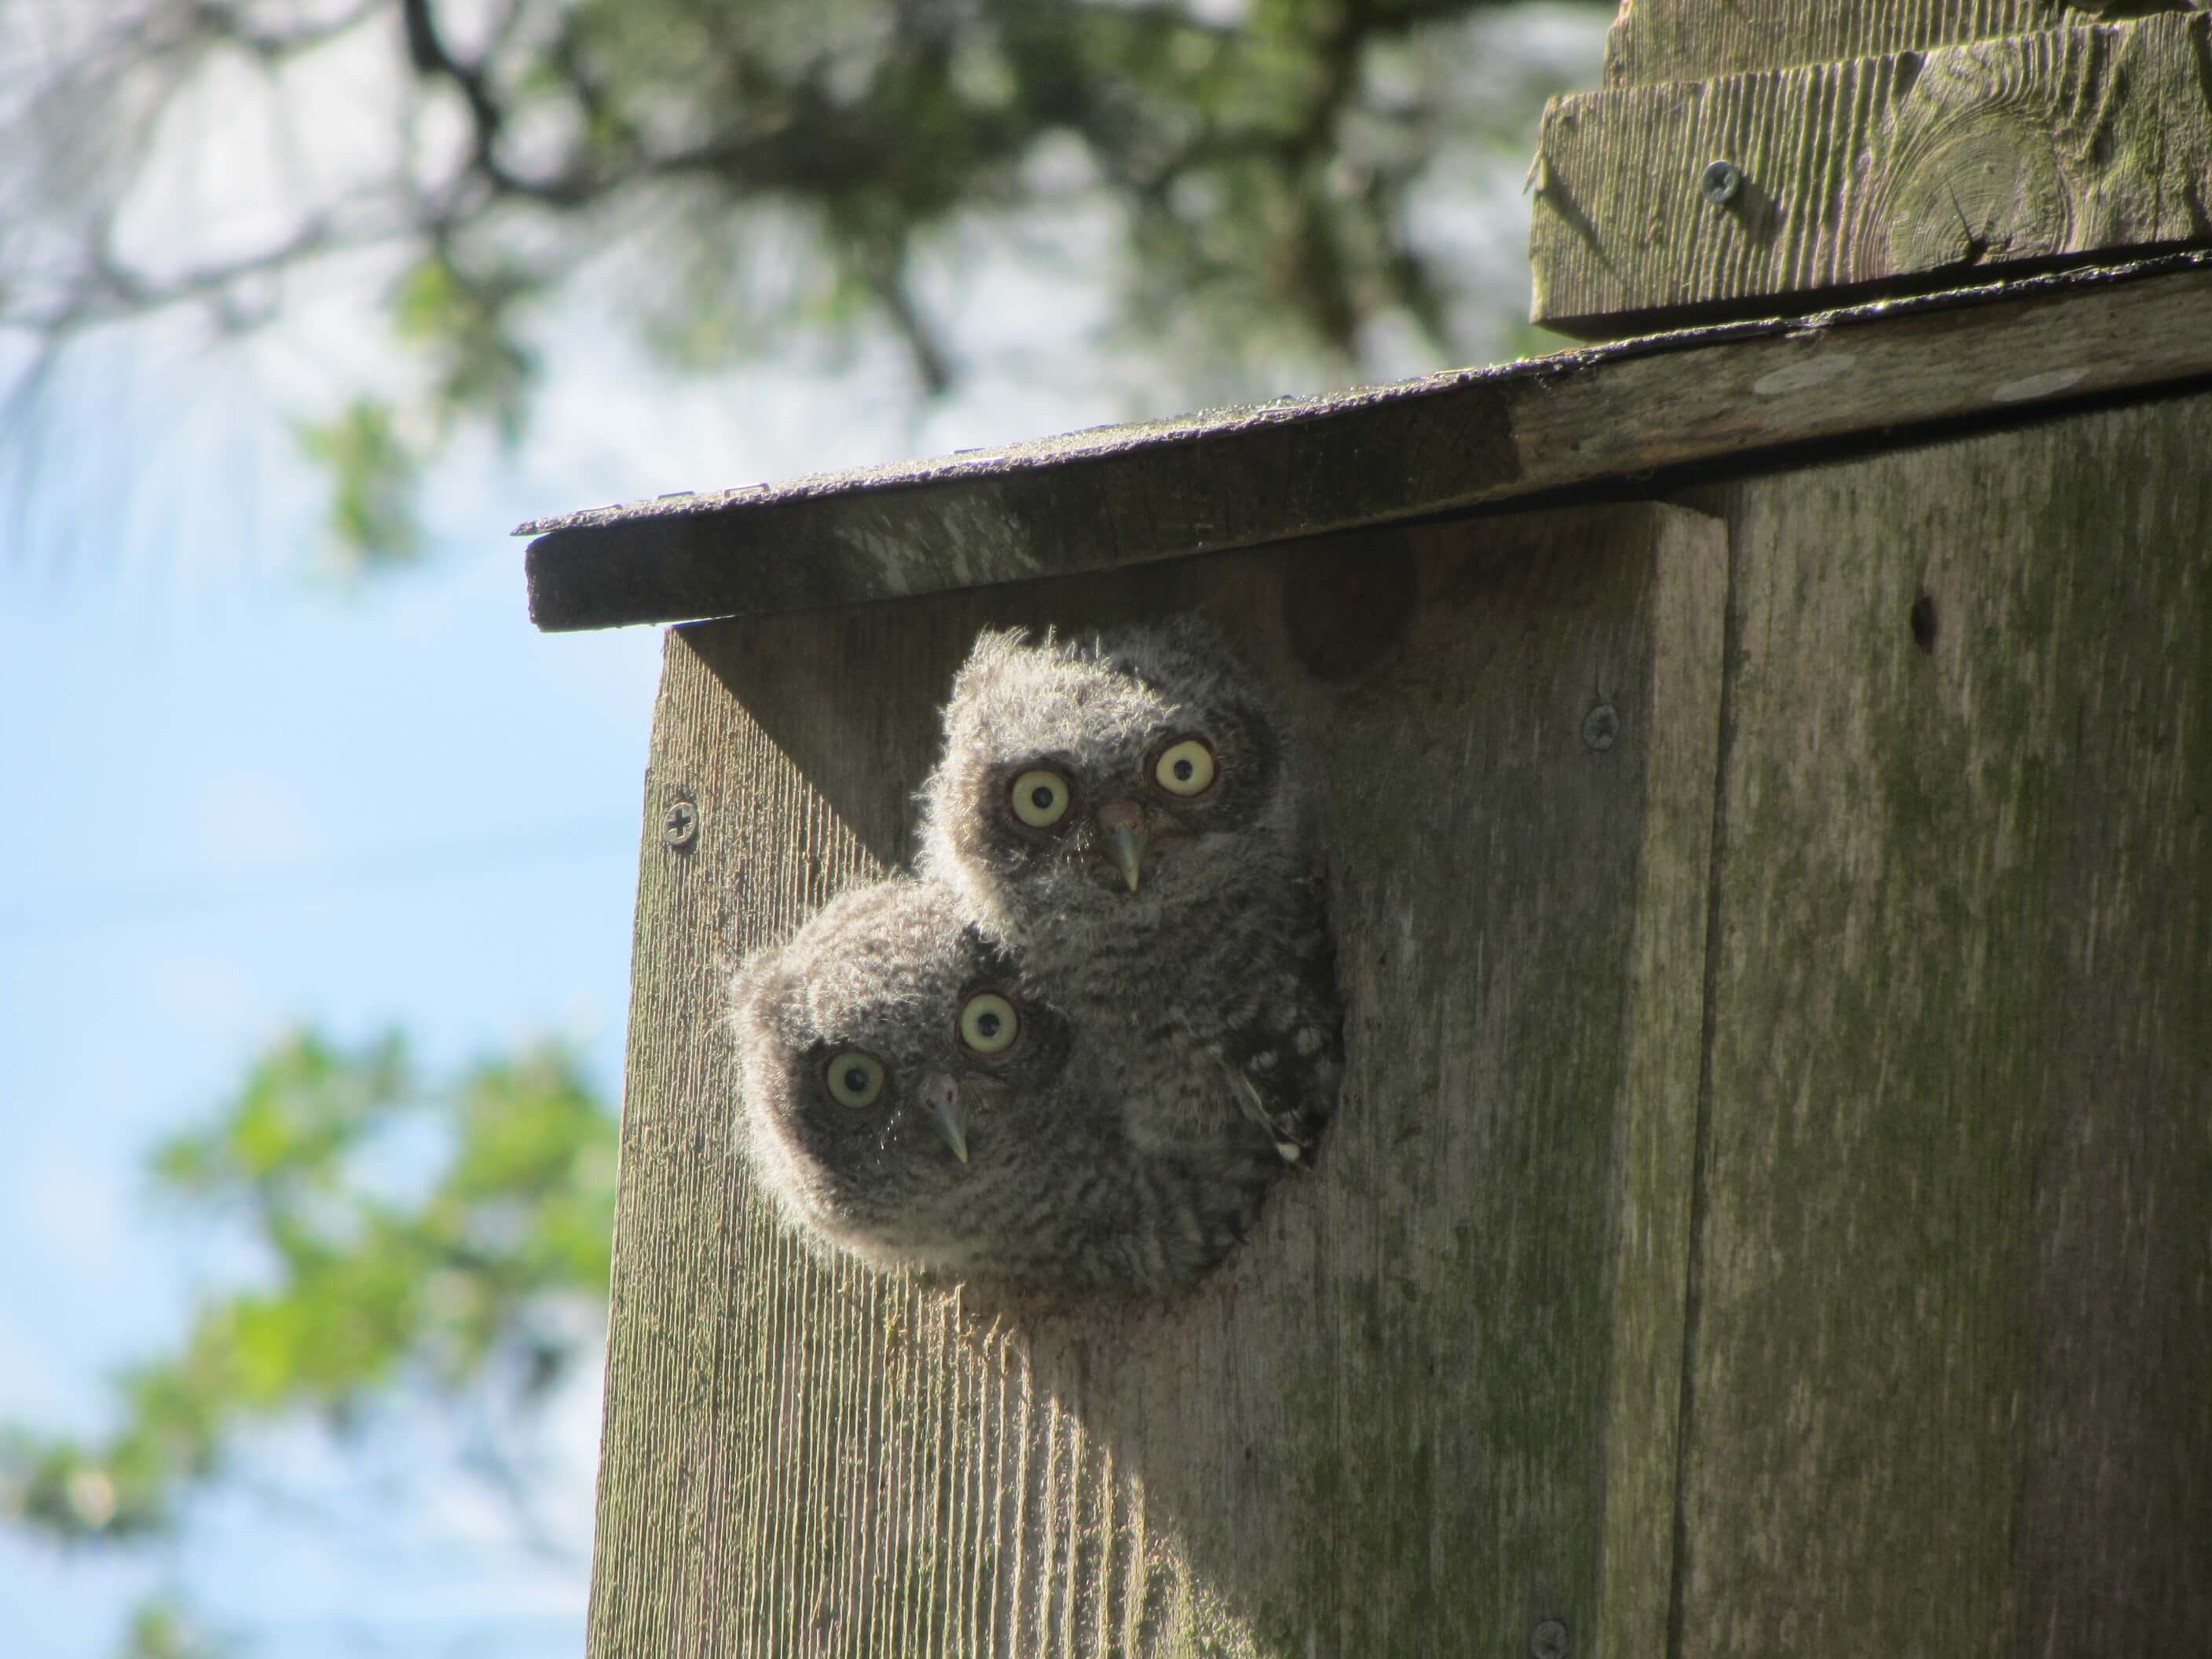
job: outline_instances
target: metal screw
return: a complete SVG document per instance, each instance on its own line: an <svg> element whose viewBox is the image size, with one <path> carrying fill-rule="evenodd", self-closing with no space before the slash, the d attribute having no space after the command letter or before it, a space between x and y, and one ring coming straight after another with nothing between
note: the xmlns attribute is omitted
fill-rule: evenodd
<svg viewBox="0 0 2212 1659"><path fill-rule="evenodd" d="M1581 727L1581 738L1586 747L1595 752L1602 752L1611 748L1618 738L1620 727L1620 720L1615 709L1608 703L1601 702L1593 707L1586 714Z"/></svg>
<svg viewBox="0 0 2212 1659"><path fill-rule="evenodd" d="M669 805L664 816L662 831L663 842L672 849L681 850L690 847L695 840L698 826L698 813L696 805L688 800L679 800Z"/></svg>
<svg viewBox="0 0 2212 1659"><path fill-rule="evenodd" d="M1725 205L1736 197L1743 183L1743 175L1740 168L1731 161L1718 159L1708 164L1702 173L1700 188L1705 199L1715 206Z"/></svg>
<svg viewBox="0 0 2212 1659"><path fill-rule="evenodd" d="M1528 1650L1531 1659L1563 1659L1567 1650L1567 1631L1563 1623L1555 1620L1546 1620L1537 1624L1530 1632Z"/></svg>

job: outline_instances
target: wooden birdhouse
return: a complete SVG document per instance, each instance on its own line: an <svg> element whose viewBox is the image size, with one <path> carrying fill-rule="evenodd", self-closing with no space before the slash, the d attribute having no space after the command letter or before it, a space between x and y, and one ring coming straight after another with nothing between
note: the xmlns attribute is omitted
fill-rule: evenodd
<svg viewBox="0 0 2212 1659"><path fill-rule="evenodd" d="M548 629L672 621L647 775L590 1651L594 1655L1999 1655L2203 1651L2212 1602L2212 255L2165 246L2212 239L2212 18L2175 6L1636 0L1614 27L1604 90L1555 101L1544 123L1535 197L1536 317L1609 343L1520 363L843 475L573 514L529 527L532 612ZM1296 704L1331 786L1322 830L1346 1007L1347 1082L1314 1170L1285 1181L1251 1237L1188 1293L1109 1309L983 1312L961 1291L824 1262L777 1222L736 1156L721 963L783 937L843 887L900 865L951 672L984 626L1088 627L1202 608Z"/></svg>

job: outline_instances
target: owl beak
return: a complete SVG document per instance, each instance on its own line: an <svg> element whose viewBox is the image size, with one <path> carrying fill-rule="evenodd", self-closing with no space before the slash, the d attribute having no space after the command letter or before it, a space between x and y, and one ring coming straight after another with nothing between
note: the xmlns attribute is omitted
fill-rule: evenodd
<svg viewBox="0 0 2212 1659"><path fill-rule="evenodd" d="M921 1094L933 1127L961 1163L965 1164L969 1160L966 1134L967 1117L957 1080L946 1073L933 1073L925 1079Z"/></svg>
<svg viewBox="0 0 2212 1659"><path fill-rule="evenodd" d="M1102 805L1096 817L1109 854L1133 895L1139 890L1142 855L1146 840L1141 808L1133 802L1117 799Z"/></svg>

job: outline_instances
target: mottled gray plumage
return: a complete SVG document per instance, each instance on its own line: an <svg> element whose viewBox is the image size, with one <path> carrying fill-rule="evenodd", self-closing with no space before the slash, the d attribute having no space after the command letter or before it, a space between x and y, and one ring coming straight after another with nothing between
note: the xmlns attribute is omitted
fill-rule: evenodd
<svg viewBox="0 0 2212 1659"><path fill-rule="evenodd" d="M756 955L737 974L731 1003L743 1074L740 1138L754 1164L793 1220L821 1240L880 1266L912 1263L955 1275L1032 1285L1161 1286L1188 1279L1218 1260L1247 1225L1272 1170L1265 1139L1225 1133L1171 1148L1134 1146L1091 1035L1048 1000L1033 978L966 921L948 887L899 878L842 896L781 948ZM997 1054L980 1053L970 1039L1006 1045Z"/></svg>
<svg viewBox="0 0 2212 1659"><path fill-rule="evenodd" d="M985 633L957 677L945 715L945 756L923 790L922 869L956 889L964 915L1052 987L1063 1006L1104 1039L1137 1144L1165 1149L1213 1137L1224 1111L1262 1127L1285 1161L1302 1158L1334 1109L1342 1066L1341 1010L1324 906L1311 869L1304 764L1285 718L1209 627L1191 617L1073 641Z"/></svg>

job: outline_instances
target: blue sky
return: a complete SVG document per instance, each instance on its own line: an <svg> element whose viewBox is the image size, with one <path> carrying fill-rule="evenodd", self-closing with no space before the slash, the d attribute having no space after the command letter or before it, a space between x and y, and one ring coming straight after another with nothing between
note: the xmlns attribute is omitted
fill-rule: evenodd
<svg viewBox="0 0 2212 1659"><path fill-rule="evenodd" d="M181 319L100 337L82 353L24 426L0 434L0 1418L98 1432L105 1373L176 1334L191 1289L251 1268L230 1240L146 1206L137 1170L151 1141L211 1111L273 1036L310 1022L351 1042L397 1024L433 1073L550 1032L577 1042L610 1099L618 1091L641 791L660 641L657 629L544 637L527 625L515 521L550 511L1012 440L1188 406L1158 368L1104 346L1106 228L1071 216L1045 260L971 242L966 267L926 275L922 291L966 349L972 375L958 398L917 409L897 356L877 341L832 359L799 350L716 380L672 380L630 349L618 270L585 288L547 330L546 398L517 458L467 444L429 480L424 566L355 588L320 580L319 483L298 464L290 424L388 374L382 266L361 260L301 285L272 331L218 350ZM557 1402L545 1431L554 1555L525 1548L498 1501L455 1472L439 1424L409 1419L356 1459L303 1429L276 1435L252 1459L314 1518L244 1495L203 1506L179 1545L140 1561L56 1554L0 1529L0 1654L6 1659L103 1659L134 1596L158 1583L181 1585L213 1619L289 1659L372 1652L578 1655L597 1410L596 1374ZM1499 331L1526 301L1519 158L1487 158L1431 204L1426 234L1456 260ZM1584 14L1553 46L1595 67L1602 14ZM1387 373L1436 368L1411 340L1378 343ZM1246 390L1313 392L1310 374Z"/></svg>
<svg viewBox="0 0 2212 1659"><path fill-rule="evenodd" d="M310 1022L349 1042L398 1025L430 1073L550 1032L580 1043L608 1097L618 1093L637 832L660 630L541 636L527 624L515 521L545 511L981 443L1115 418L1146 406L1109 376L1037 383L1017 364L939 410L916 411L890 349L871 345L841 364L794 358L721 382L669 381L627 349L617 320L581 307L556 354L544 415L517 460L468 450L433 479L424 566L349 588L319 578L321 496L291 456L289 426L330 376L329 315L373 344L376 320L340 289L237 360L190 349L166 325L99 343L40 411L51 472L0 512L0 1416L95 1434L106 1421L100 1377L179 1332L190 1291L252 1267L231 1238L145 1204L138 1167L153 1139L211 1111L272 1037ZM499 1503L441 1462L436 1420L408 1420L357 1458L334 1454L308 1429L278 1435L253 1455L273 1485L316 1504L318 1525L248 1498L204 1505L180 1544L137 1565L57 1553L0 1530L0 1655L88 1659L110 1652L130 1601L152 1584L181 1585L213 1620L289 1655L467 1650L546 1656L579 1652L598 1378L591 1375L554 1409L548 1494L565 1553L545 1560L522 1547ZM1010 274L975 297L1060 328L1072 307ZM416 1462L395 1502L373 1494Z"/></svg>
<svg viewBox="0 0 2212 1659"><path fill-rule="evenodd" d="M178 1330L190 1287L242 1265L193 1220L148 1210L137 1171L145 1146L212 1109L271 1037L306 1022L353 1040L398 1024L434 1072L547 1031L578 1040L611 1099L617 1089L637 806L659 639L652 629L554 641L524 622L517 551L500 533L545 487L512 478L443 514L431 567L349 597L265 568L156 578L119 547L55 580L24 580L25 547L0 560L0 1416L98 1431L102 1373ZM230 1504L180 1556L121 1572L89 1555L65 1559L0 1532L0 1652L89 1659L112 1646L121 1608L141 1585L169 1574L243 1626L295 1632L284 1651L347 1651L346 1623L374 1612L373 1577L349 1560L377 1522L350 1474L303 1433L270 1454L349 1514L348 1545L325 1547L284 1516ZM496 1520L457 1493L410 1574L429 1595L431 1564L457 1542L495 1568L477 1595L445 1607L447 1622L536 1601L558 1617L557 1638L515 1651L574 1652L580 1577L499 1547ZM303 499L240 529L313 552L312 506ZM571 1466L558 1500L579 1516L589 1480ZM587 1441L592 1399L562 1409Z"/></svg>
<svg viewBox="0 0 2212 1659"><path fill-rule="evenodd" d="M108 363L97 358L46 411L50 435L109 447L79 474L125 481L113 499L66 478L0 521L0 1416L96 1433L105 1419L100 1376L179 1331L189 1290L251 1265L195 1220L148 1208L137 1169L150 1141L213 1109L273 1036L310 1022L349 1041L399 1025L430 1073L553 1032L579 1042L610 1099L618 1093L637 832L660 630L542 636L528 625L514 521L541 512L1027 434L1124 413L1108 400L990 392L917 419L889 352L869 349L839 370L789 362L721 385L666 382L584 315L535 436L515 465L475 453L440 471L424 514L434 532L424 567L350 589L317 580L319 497L288 455L288 341L269 342L246 366L177 352L164 372L131 367L131 419L110 436ZM391 1473L392 1443L350 1463L304 1431L278 1437L262 1457L341 1519L335 1539L235 1499L198 1515L184 1547L136 1569L56 1554L0 1531L0 1654L89 1659L110 1650L124 1607L146 1584L179 1582L216 1618L294 1653L405 1650L465 1639L472 1650L554 1655L578 1651L597 1376L555 1410L563 1560L541 1561L516 1543L498 1505L459 1477L384 1508L361 1486ZM188 499L189 533L144 504L172 490Z"/></svg>

